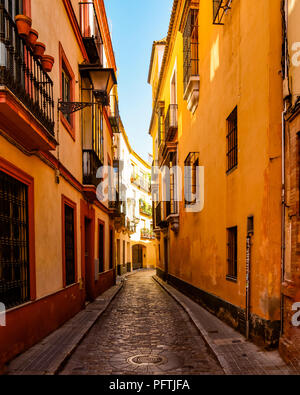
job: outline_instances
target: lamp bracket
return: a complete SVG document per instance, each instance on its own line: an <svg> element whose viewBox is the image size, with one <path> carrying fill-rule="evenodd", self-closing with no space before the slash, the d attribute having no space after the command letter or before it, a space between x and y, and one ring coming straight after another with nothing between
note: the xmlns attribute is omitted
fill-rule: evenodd
<svg viewBox="0 0 300 395"><path fill-rule="evenodd" d="M84 109L84 108L93 106L96 103L88 102L65 102L59 101L58 104L58 110L62 112L63 114L68 115L66 114L71 114Z"/></svg>

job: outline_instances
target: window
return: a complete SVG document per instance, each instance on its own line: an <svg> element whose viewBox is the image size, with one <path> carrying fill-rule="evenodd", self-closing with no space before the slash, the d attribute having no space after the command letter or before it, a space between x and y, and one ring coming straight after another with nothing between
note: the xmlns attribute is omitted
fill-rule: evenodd
<svg viewBox="0 0 300 395"><path fill-rule="evenodd" d="M228 270L227 279L230 280L236 280L237 278L237 227L227 228L227 254Z"/></svg>
<svg viewBox="0 0 300 395"><path fill-rule="evenodd" d="M161 105L158 112L158 148L160 148L163 143L165 139L164 132L164 106Z"/></svg>
<svg viewBox="0 0 300 395"><path fill-rule="evenodd" d="M75 102L75 76L61 44L59 42L60 69L60 76L61 80L60 95L62 102ZM61 121L68 132L75 141L75 129L74 131L75 121L74 123L75 118L74 113L70 114L65 114L61 113L60 116Z"/></svg>
<svg viewBox="0 0 300 395"><path fill-rule="evenodd" d="M1 0L0 3L0 4L4 5L6 9L13 19L14 19L16 15L24 14L23 13L23 0Z"/></svg>
<svg viewBox="0 0 300 395"><path fill-rule="evenodd" d="M62 75L62 101L65 102L70 102L71 100L71 79L66 70L63 64ZM70 125L71 123L71 114L64 114L65 117L69 123Z"/></svg>
<svg viewBox="0 0 300 395"><path fill-rule="evenodd" d="M114 242L113 235L113 231L114 230L110 229L110 243L109 260L109 267L111 271L113 268L113 240Z"/></svg>
<svg viewBox="0 0 300 395"><path fill-rule="evenodd" d="M74 207L70 206L71 205L64 203L64 238L65 260L65 285L68 286L75 283L76 279L75 270L76 270L75 241L75 212Z"/></svg>
<svg viewBox="0 0 300 395"><path fill-rule="evenodd" d="M183 34L183 54L184 68L183 72L184 76L184 91L186 91L188 85L191 77L199 75L199 52L198 48L199 44L198 37L198 9L191 9L189 12L185 28Z"/></svg>
<svg viewBox="0 0 300 395"><path fill-rule="evenodd" d="M227 120L227 173L231 171L237 167L238 163L238 125L237 106L230 115Z"/></svg>
<svg viewBox="0 0 300 395"><path fill-rule="evenodd" d="M30 300L30 283L29 260L29 242L28 199L28 186L22 183L3 172L0 172L0 301L5 304L7 309L23 304Z"/></svg>
<svg viewBox="0 0 300 395"><path fill-rule="evenodd" d="M185 161L185 202L186 206L195 205L197 202L197 169L199 166L199 153L190 153Z"/></svg>
<svg viewBox="0 0 300 395"><path fill-rule="evenodd" d="M126 254L125 256L126 252L126 244L124 240L123 243L123 265L125 265L126 261L125 263L125 258Z"/></svg>
<svg viewBox="0 0 300 395"><path fill-rule="evenodd" d="M104 256L104 237L105 228L103 223L99 223L99 273L103 273L105 271Z"/></svg>
<svg viewBox="0 0 300 395"><path fill-rule="evenodd" d="M93 150L102 164L104 163L104 145L103 124L103 111L101 106L99 105L95 105L94 108L94 116L93 137Z"/></svg>

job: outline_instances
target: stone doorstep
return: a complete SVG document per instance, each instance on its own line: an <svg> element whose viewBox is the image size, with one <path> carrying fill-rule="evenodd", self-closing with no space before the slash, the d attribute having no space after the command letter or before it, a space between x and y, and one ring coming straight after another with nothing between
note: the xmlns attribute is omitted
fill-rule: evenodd
<svg viewBox="0 0 300 395"><path fill-rule="evenodd" d="M114 286L101 295L93 302L87 305L86 309L81 311L74 317L68 321L62 326L25 352L11 361L5 373L8 375L54 375L58 373L61 368L74 352L79 344L86 336L101 315L103 314L122 288L123 282Z"/></svg>
<svg viewBox="0 0 300 395"><path fill-rule="evenodd" d="M243 362L243 370L239 374L250 373L259 367L261 371L264 369L269 370L270 364L274 370L273 374L280 374L284 373L295 374L300 374L300 371L296 371L287 366L276 351L276 354L261 350L258 346L248 341L238 332L224 323L183 294L175 288L161 280L156 274L153 278L168 294L180 304L189 316L191 320L197 328L207 345L214 355L227 375L236 374L237 370L235 364L231 362L235 360ZM217 331L206 330L205 325L209 328L216 328ZM245 356L251 357L255 354L255 362ZM201 321L205 317L205 324L203 325ZM219 336L215 335L219 332Z"/></svg>

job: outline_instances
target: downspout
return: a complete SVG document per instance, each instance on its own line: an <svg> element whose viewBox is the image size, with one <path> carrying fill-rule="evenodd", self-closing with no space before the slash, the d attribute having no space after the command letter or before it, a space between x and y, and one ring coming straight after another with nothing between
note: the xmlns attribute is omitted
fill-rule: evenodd
<svg viewBox="0 0 300 395"><path fill-rule="evenodd" d="M248 340L250 337L250 315L251 303L250 305L251 297L251 290L250 286L251 282L251 242L253 233L248 232L247 238L246 251L246 339Z"/></svg>
<svg viewBox="0 0 300 395"><path fill-rule="evenodd" d="M286 234L285 230L286 212L286 185L285 181L286 175L285 154L285 150L286 146L285 143L286 139L285 138L286 124L285 117L287 113L287 105L286 98L284 98L284 109L282 113L282 181L281 204L281 285L285 279L285 253L286 247L285 238ZM284 71L283 79L288 81L289 75L287 53L288 53L287 42L288 11L288 0L283 0L283 23L284 29L283 34L284 46L283 44L284 56ZM280 336L284 335L283 334L284 328L284 296L281 291L281 314L280 323L281 321Z"/></svg>

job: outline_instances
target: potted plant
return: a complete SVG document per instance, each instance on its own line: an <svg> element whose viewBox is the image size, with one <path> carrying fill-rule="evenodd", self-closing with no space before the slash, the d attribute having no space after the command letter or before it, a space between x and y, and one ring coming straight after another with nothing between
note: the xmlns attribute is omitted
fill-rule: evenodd
<svg viewBox="0 0 300 395"><path fill-rule="evenodd" d="M51 72L53 67L54 61L54 57L53 57L49 55L43 55L41 61L43 69L46 72Z"/></svg>
<svg viewBox="0 0 300 395"><path fill-rule="evenodd" d="M29 46L30 45L33 49L34 48L37 41L38 37L39 36L37 31L31 28L29 32L29 34L27 38L27 42Z"/></svg>
<svg viewBox="0 0 300 395"><path fill-rule="evenodd" d="M32 26L32 19L29 17L25 15L18 15L15 17L15 21L17 26L18 32L21 37L25 38L29 35L31 26Z"/></svg>
<svg viewBox="0 0 300 395"><path fill-rule="evenodd" d="M46 48L45 44L44 44L40 42L36 42L35 45L34 50L34 54L37 58L41 59L44 54Z"/></svg>

